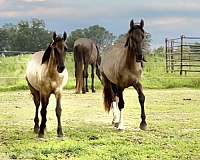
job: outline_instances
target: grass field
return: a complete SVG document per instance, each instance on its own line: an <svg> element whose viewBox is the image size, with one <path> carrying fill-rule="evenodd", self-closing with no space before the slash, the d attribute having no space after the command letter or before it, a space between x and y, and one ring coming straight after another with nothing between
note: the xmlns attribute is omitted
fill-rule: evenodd
<svg viewBox="0 0 200 160"><path fill-rule="evenodd" d="M180 76L179 73L166 73L165 68L165 57L162 55L147 55L146 58L148 62L145 65L144 71L142 79L142 83L145 88L153 89L157 89L178 88L184 87L195 88L200 88L200 73L188 73L187 76ZM12 90L27 89L27 85L24 77L25 77L26 64L30 58L30 55L21 55L19 56L9 57L3 58L5 57L0 57L0 91L7 91ZM69 79L68 84L66 88L68 89L72 89L75 87L74 66L73 54L68 54L66 58L66 66L69 73ZM95 75L95 84L96 88L100 89L101 85L99 81ZM90 75L89 76L89 85L91 81ZM89 68L89 72L91 70L90 66Z"/></svg>
<svg viewBox="0 0 200 160"><path fill-rule="evenodd" d="M65 90L63 94L62 106L63 110L62 115L62 122L64 133L64 139L60 140L56 138L56 127L57 125L55 111L55 103L53 95L48 106L47 119L47 131L43 140L38 139L33 132L33 126L34 106L30 95L28 91L20 91L0 92L0 159L56 159L107 160L124 160L157 159L166 159L170 160L175 159L183 159L200 160L200 154L200 90L194 89L186 89L175 89L155 90L145 89L146 101L145 105L146 110L148 127L147 131L140 131L138 128L140 121L140 107L138 101L136 92L132 89L125 90L125 113L124 117L126 130L123 132L116 131L111 125L112 114L105 114L102 103L102 91L98 89L95 94L90 93L85 95L75 95L73 90Z"/></svg>

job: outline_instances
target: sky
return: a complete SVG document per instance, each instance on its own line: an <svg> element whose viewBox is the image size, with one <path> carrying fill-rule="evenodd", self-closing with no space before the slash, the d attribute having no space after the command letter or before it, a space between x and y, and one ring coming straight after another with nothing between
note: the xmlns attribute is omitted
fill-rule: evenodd
<svg viewBox="0 0 200 160"><path fill-rule="evenodd" d="M117 36L128 31L129 27L129 23L132 18L136 22L140 22L141 18L145 21L144 29L152 35L152 49L164 45L165 38L175 38L181 35L190 36L200 36L200 0L56 0L0 0L0 26L6 23L11 23L16 24L22 20L30 20L33 18L38 18L44 20L48 29L60 33L66 32L69 33L74 30L80 28L85 28L97 24L104 27L115 35Z"/></svg>

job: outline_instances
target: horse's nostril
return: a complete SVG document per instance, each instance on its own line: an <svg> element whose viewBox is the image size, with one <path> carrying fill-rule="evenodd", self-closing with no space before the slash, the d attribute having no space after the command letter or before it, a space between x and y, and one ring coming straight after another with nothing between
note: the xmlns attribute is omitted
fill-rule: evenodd
<svg viewBox="0 0 200 160"><path fill-rule="evenodd" d="M65 67L63 64L62 66L58 66L57 69L59 73L64 72L62 71L66 68Z"/></svg>
<svg viewBox="0 0 200 160"><path fill-rule="evenodd" d="M142 55L138 55L138 59L141 60L142 60Z"/></svg>

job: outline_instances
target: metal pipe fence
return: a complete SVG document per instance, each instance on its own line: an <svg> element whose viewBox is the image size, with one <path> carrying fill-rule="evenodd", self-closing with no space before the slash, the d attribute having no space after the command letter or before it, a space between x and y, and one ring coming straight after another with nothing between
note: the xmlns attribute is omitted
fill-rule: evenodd
<svg viewBox="0 0 200 160"><path fill-rule="evenodd" d="M200 72L200 37L187 37L182 35L180 38L172 39L165 39L165 43L166 61L166 71L169 72L173 73L174 72L180 72L180 75L182 75L184 71L186 76L187 74L187 72Z"/></svg>

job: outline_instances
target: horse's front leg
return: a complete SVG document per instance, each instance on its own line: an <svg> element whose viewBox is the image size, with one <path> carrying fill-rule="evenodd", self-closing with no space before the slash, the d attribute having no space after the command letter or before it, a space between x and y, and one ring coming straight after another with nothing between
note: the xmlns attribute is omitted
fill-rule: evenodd
<svg viewBox="0 0 200 160"><path fill-rule="evenodd" d="M118 106L119 108L120 113L119 118L119 125L117 129L120 130L124 130L125 129L124 125L123 116L124 106L123 93L123 89L119 88L118 87L118 91L117 95L119 98Z"/></svg>
<svg viewBox="0 0 200 160"><path fill-rule="evenodd" d="M44 136L44 130L46 127L46 120L47 122L46 116L47 110L47 106L49 102L49 96L51 95L40 95L41 102L42 106L41 111L41 116L42 118L40 126L39 135L38 134L39 138L43 138Z"/></svg>
<svg viewBox="0 0 200 160"><path fill-rule="evenodd" d="M57 135L58 137L62 137L63 135L61 123L61 111L62 113L61 104L61 94L62 93L58 92L55 94L56 100L56 111L55 109L58 123L57 130Z"/></svg>
<svg viewBox="0 0 200 160"><path fill-rule="evenodd" d="M38 92L36 93L38 94L33 94L33 97L36 109L35 113L34 122L35 123L34 128L34 132L37 133L39 132L39 124L38 111L40 104L40 96Z"/></svg>
<svg viewBox="0 0 200 160"><path fill-rule="evenodd" d="M119 110L118 105L119 99L116 95L113 102L112 101L112 106L113 118L112 123L114 126L114 127L118 128L119 124Z"/></svg>
<svg viewBox="0 0 200 160"><path fill-rule="evenodd" d="M140 82L139 82L135 84L134 87L137 91L140 105L141 105L141 118L142 120L140 124L140 128L141 130L145 130L147 126L146 119L146 117L144 107L145 97L143 93L143 88Z"/></svg>

